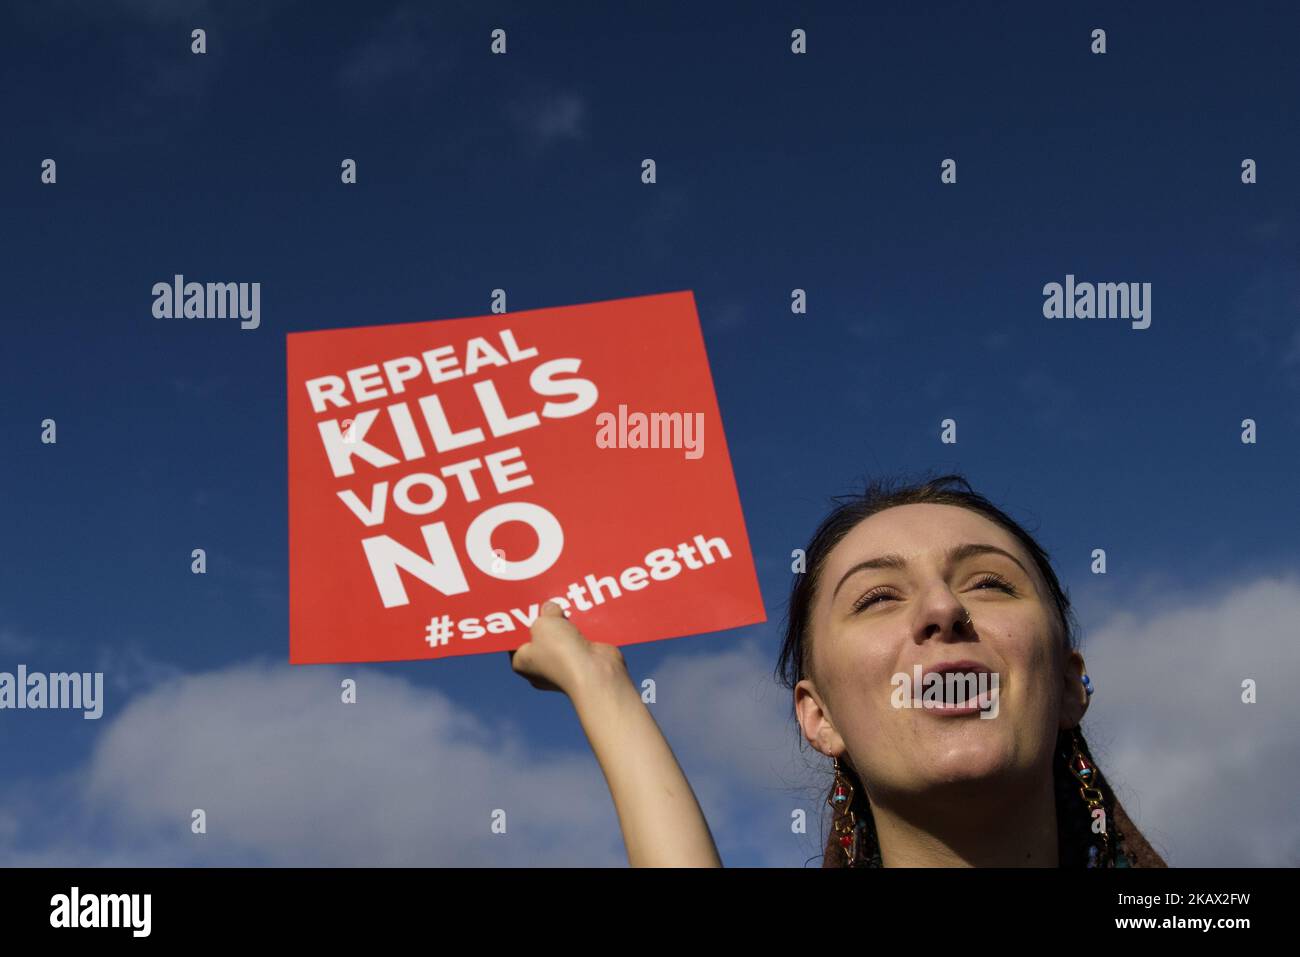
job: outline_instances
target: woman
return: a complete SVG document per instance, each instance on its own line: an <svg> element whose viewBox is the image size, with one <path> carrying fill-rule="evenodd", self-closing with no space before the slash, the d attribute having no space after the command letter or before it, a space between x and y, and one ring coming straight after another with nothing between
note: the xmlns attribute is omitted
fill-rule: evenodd
<svg viewBox="0 0 1300 957"><path fill-rule="evenodd" d="M1072 610L1044 551L1028 533L955 474L896 488L874 483L862 495L839 501L814 534L793 585L777 674L793 694L794 712L803 738L831 761L834 775L827 800L834 817L823 857L823 866L932 866L1165 867L1164 862L1132 823L1096 767L1079 727L1093 692L1077 643ZM547 602L531 629L532 640L511 653L512 668L537 687L569 695L610 788L632 866L722 866L711 835L689 784L629 676L617 646L587 641L556 604ZM963 686L948 675L980 682L976 698L959 689L951 701L917 700L919 679L951 689Z"/></svg>

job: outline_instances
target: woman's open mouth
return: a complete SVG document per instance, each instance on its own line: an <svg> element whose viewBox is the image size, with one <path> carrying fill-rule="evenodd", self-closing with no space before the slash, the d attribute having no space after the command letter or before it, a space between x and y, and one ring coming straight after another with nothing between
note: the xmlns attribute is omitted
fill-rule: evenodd
<svg viewBox="0 0 1300 957"><path fill-rule="evenodd" d="M998 690L996 686L970 691L959 682L952 689L945 682L943 699L936 701L926 701L922 710L944 717L954 717L988 712L996 706Z"/></svg>
<svg viewBox="0 0 1300 957"><path fill-rule="evenodd" d="M924 686L922 701L923 710L945 717L954 717L976 714L996 716L999 675L982 662L970 660L939 663L927 670L921 682Z"/></svg>

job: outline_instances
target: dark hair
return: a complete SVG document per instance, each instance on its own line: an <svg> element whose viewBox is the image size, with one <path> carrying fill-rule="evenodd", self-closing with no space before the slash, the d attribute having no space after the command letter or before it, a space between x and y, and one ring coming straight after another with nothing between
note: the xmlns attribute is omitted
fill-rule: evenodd
<svg viewBox="0 0 1300 957"><path fill-rule="evenodd" d="M894 506L923 503L964 507L989 519L1014 536L1029 555L1047 585L1051 606L1066 648L1077 649L1077 624L1067 595L1053 569L1048 555L1026 530L971 487L964 477L952 473L917 483L906 484L883 480L871 481L862 493L834 498L836 505L817 528L804 552L804 570L795 574L788 606L784 639L777 665L777 678L790 690L808 674L811 661L810 613L829 552L865 518ZM1053 770L1058 828L1059 867L1086 867L1095 836L1091 833L1090 818L1077 780L1068 769L1074 735L1068 730L1058 734ZM1128 817L1098 767L1096 786L1102 794L1111 857L1100 866L1162 867L1167 866ZM846 754L840 758L840 769L854 789L850 809L858 820L859 834L852 864L832 829L823 852L823 866L880 866L879 850L869 802L859 774ZM1079 728L1079 748L1093 766L1097 766Z"/></svg>

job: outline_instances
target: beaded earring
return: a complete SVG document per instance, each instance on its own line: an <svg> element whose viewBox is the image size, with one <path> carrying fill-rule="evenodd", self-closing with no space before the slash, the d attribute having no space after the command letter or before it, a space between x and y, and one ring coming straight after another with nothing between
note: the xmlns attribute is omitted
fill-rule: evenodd
<svg viewBox="0 0 1300 957"><path fill-rule="evenodd" d="M1107 825L1099 835L1100 841L1089 845L1087 868L1103 868L1107 867L1124 868L1131 867L1132 863L1125 851L1121 837L1113 857L1111 853L1111 834L1113 822L1105 810L1100 775L1097 769L1083 752L1079 728L1071 729L1072 752L1067 763L1070 771L1080 784L1079 793L1085 805L1089 830L1091 832L1095 809L1102 809Z"/></svg>
<svg viewBox="0 0 1300 957"><path fill-rule="evenodd" d="M853 801L854 791L853 785L843 774L838 757L833 757L835 777L831 793L827 802L833 811L832 828L835 841L845 855L847 866L853 866L857 858L859 831L856 815L851 809Z"/></svg>

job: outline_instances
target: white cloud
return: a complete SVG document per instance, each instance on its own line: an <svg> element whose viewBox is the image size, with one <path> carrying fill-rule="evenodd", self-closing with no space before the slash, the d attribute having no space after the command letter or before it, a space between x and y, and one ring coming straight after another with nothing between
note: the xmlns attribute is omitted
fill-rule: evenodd
<svg viewBox="0 0 1300 957"><path fill-rule="evenodd" d="M85 819L103 822L103 830L74 826L91 847L57 842L36 855L40 862L161 864L247 862L280 866L555 865L611 866L626 863L617 822L603 779L591 755L578 752L551 754L529 746L519 731L507 725L489 725L436 690L418 689L405 680L367 669L253 664L169 681L134 699L106 730L85 769L74 775ZM346 676L358 679L358 703L347 706L340 701L340 681ZM207 813L207 835L190 834L191 811L199 807ZM492 811L506 810L507 834L491 833ZM10 864L34 859L10 847Z"/></svg>
<svg viewBox="0 0 1300 957"><path fill-rule="evenodd" d="M587 102L581 95L569 92L542 94L535 93L525 98L513 101L506 108L506 114L517 129L527 136L532 145L542 147L567 139L582 140L586 134Z"/></svg>
<svg viewBox="0 0 1300 957"><path fill-rule="evenodd" d="M1300 784L1300 746L1294 733L1300 711L1293 696L1300 681L1300 580L1280 576L1191 596L1181 605L1144 617L1120 612L1087 636L1083 650L1097 690L1084 725L1095 755L1134 820L1171 866L1295 866L1300 864L1300 817L1295 814L1295 793ZM1258 682L1258 704L1243 704L1241 682L1248 677Z"/></svg>
<svg viewBox="0 0 1300 957"><path fill-rule="evenodd" d="M208 864L429 866L624 865L625 853L606 783L586 746L545 750L511 722L484 719L435 689L420 688L394 674L360 666L300 666L254 663L187 677L151 668L156 684L106 716L86 765L45 780L12 775L0 802L0 861L6 864L122 866ZM1168 594L1152 613L1118 612L1087 635L1084 650L1098 692L1085 725L1095 754L1143 831L1174 866L1294 865L1300 862L1300 827L1293 810L1300 748L1294 740L1296 709L1286 696L1300 679L1300 581L1266 579L1170 606ZM705 811L725 862L756 861L769 866L800 866L819 855L826 773L824 759L800 743L786 690L773 681L774 651L769 624L735 634L687 638L652 668L639 663L651 648L626 650L633 679L655 678L658 701L651 707ZM1259 681L1259 704L1240 704L1240 682L1248 676ZM546 696L583 741L569 702L559 694ZM358 704L345 706L339 698L342 677L358 679ZM189 833L192 809L207 811L208 834ZM507 810L507 836L490 833L494 808ZM791 812L806 811L809 834L791 834ZM515 694L536 695L520 678Z"/></svg>
<svg viewBox="0 0 1300 957"><path fill-rule="evenodd" d="M457 84L459 76L469 68L463 57L465 38L477 35L482 43L477 52L484 57L489 56L489 29L480 29L479 13L475 0L443 0L435 5L414 0L398 6L361 28L361 40L345 53L337 77L340 87L352 96L364 99L391 95L396 91L423 96L438 88L443 96ZM511 5L503 7L498 4L494 13L507 22L519 12Z"/></svg>
<svg viewBox="0 0 1300 957"><path fill-rule="evenodd" d="M396 82L426 90L432 79L430 68L445 69L450 66L446 51L437 46L433 11L409 5L397 9L369 32L361 42L347 54L339 73L339 82L343 88L355 94L368 95L376 93Z"/></svg>
<svg viewBox="0 0 1300 957"><path fill-rule="evenodd" d="M45 782L24 782L0 803L0 824L21 820L59 837L34 848L29 835L20 849L18 825L0 827L0 857L6 864L125 866L252 863L279 866L401 866L624 865L626 857L608 789L592 754L584 748L545 753L510 724L488 724L441 693L365 667L292 667L256 663L180 678L153 667L162 682L134 699L107 723L85 768ZM819 793L798 794L794 726L783 693L771 681L772 663L754 642L719 638L726 646L718 652L670 655L653 673L660 695L653 709L689 776L721 847L771 864L800 865L816 849ZM814 835L801 839L789 833L792 808L807 808ZM358 678L358 703L342 704L339 683L345 676ZM507 810L508 836L492 835L489 825L494 808ZM208 834L190 835L190 814L197 807L207 812ZM554 704L579 728L568 701L556 694ZM520 680L516 693L537 695Z"/></svg>

